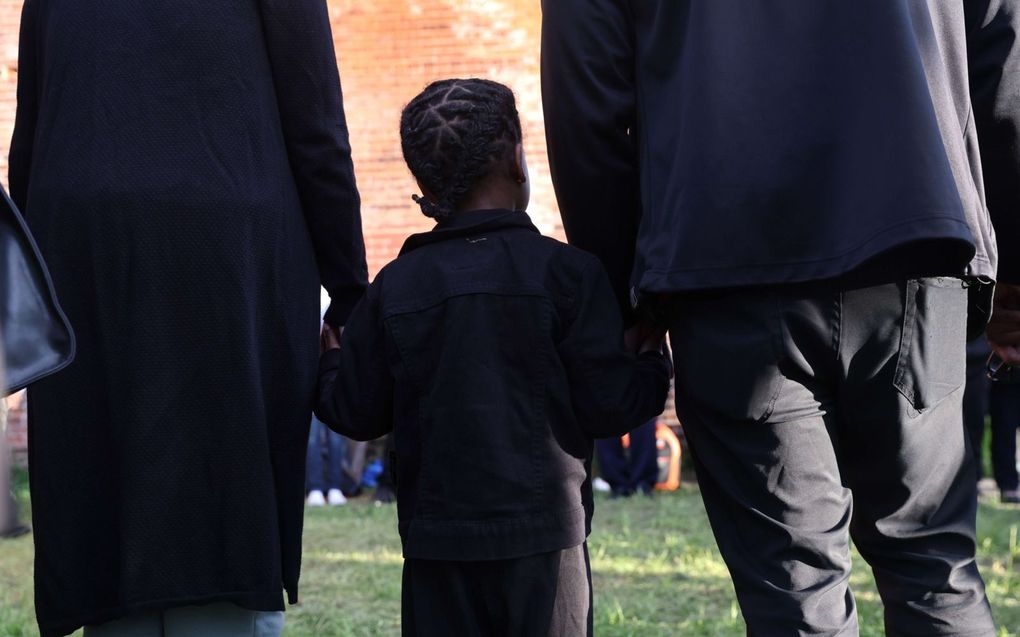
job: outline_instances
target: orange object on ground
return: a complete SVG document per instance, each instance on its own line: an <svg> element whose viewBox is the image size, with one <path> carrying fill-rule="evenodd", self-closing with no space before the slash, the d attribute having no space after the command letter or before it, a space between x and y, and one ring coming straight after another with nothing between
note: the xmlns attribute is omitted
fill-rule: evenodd
<svg viewBox="0 0 1020 637"><path fill-rule="evenodd" d="M664 424L658 423L656 427L656 439L657 459L659 467L659 481L655 486L656 490L673 491L678 489L681 483L680 474L682 455L682 449L679 439L672 429Z"/></svg>
<svg viewBox="0 0 1020 637"><path fill-rule="evenodd" d="M676 491L680 486L681 482L680 473L682 457L682 449L679 439L669 426L657 422L655 432L658 469L658 481L655 486L656 490L669 491ZM624 449L629 448L630 442L629 434L625 434L621 439Z"/></svg>

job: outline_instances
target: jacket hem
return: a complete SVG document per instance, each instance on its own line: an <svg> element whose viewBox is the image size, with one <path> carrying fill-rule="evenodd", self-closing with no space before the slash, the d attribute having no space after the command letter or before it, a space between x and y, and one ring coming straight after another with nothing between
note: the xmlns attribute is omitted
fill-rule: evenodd
<svg viewBox="0 0 1020 637"><path fill-rule="evenodd" d="M909 264L916 272L915 276L963 276L968 263L989 264L987 257L976 252L969 226L955 218L927 218L896 224L886 228L852 249L832 256L774 263L755 263L665 268L650 267L640 274L639 289L648 292L660 292L797 283L836 278L851 272L871 260L898 249L909 249L910 245L934 240L944 244L943 248L929 251L931 255L922 262ZM909 238L904 238L904 225L912 225ZM986 275L985 268L977 267L974 276Z"/></svg>
<svg viewBox="0 0 1020 637"><path fill-rule="evenodd" d="M404 559L417 559L455 561L481 561L510 559L571 548L584 542L587 538L585 509L579 508L558 516L546 516L494 521L438 521L414 520L401 529Z"/></svg>

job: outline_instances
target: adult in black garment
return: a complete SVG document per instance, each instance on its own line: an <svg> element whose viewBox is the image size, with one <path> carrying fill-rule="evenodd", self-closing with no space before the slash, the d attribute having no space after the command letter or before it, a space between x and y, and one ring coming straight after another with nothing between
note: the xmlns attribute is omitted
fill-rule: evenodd
<svg viewBox="0 0 1020 637"><path fill-rule="evenodd" d="M881 0L799 3L558 0L543 3L543 96L553 177L569 240L603 258L626 310L632 297L669 326L676 359L677 406L695 457L706 507L751 635L853 635L859 630L854 601L848 587L850 536L875 571L889 635L993 635L994 627L975 559L975 481L960 419L969 292L997 275L993 225L1003 238L996 314L988 331L995 349L1017 361L1020 199L1019 1L1015 0Z"/></svg>
<svg viewBox="0 0 1020 637"><path fill-rule="evenodd" d="M283 588L295 602L300 564L305 448L314 393L320 282L333 298L325 320L341 326L367 283L360 215L327 8L324 0L143 3L127 1L26 0L21 34L17 118L10 156L10 186L52 270L55 285L79 339L79 357L68 369L34 387L30 396L30 464L36 548L36 606L43 637L119 620L160 627L201 624L202 617L163 617L162 612L215 603L261 613L284 610Z"/></svg>

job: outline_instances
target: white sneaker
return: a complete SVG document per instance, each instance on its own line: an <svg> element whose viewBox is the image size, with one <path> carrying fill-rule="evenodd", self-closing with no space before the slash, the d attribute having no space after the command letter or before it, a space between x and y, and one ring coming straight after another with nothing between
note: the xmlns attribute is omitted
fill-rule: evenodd
<svg viewBox="0 0 1020 637"><path fill-rule="evenodd" d="M320 507L324 506L326 502L322 491L318 490L312 490L309 494L307 498L307 505L311 507Z"/></svg>
<svg viewBox="0 0 1020 637"><path fill-rule="evenodd" d="M595 477L592 481L592 487L594 491L607 493L611 491L611 487L608 482L600 477Z"/></svg>
<svg viewBox="0 0 1020 637"><path fill-rule="evenodd" d="M336 506L343 505L347 503L347 499L339 489L333 488L328 491L327 499L328 503L332 506Z"/></svg>

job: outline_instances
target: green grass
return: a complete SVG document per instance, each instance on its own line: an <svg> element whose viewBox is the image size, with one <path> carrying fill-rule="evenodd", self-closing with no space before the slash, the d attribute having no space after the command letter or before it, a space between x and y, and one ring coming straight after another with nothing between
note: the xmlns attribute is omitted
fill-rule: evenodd
<svg viewBox="0 0 1020 637"><path fill-rule="evenodd" d="M716 549L697 490L687 485L680 493L618 501L599 499L590 547L594 574L596 633L601 637L702 636L722 637L744 635L744 628L727 573ZM302 603L287 612L286 636L398 636L401 560L394 508L355 502L344 508L307 511L302 584ZM1020 511L983 502L979 516L979 558L1002 637L1020 637L1020 549L1018 542ZM31 574L32 545L30 536L0 543L0 635L14 637L37 635L32 609ZM863 636L882 635L881 607L870 572L856 554L852 582L858 602ZM27 499L22 477L20 490Z"/></svg>

